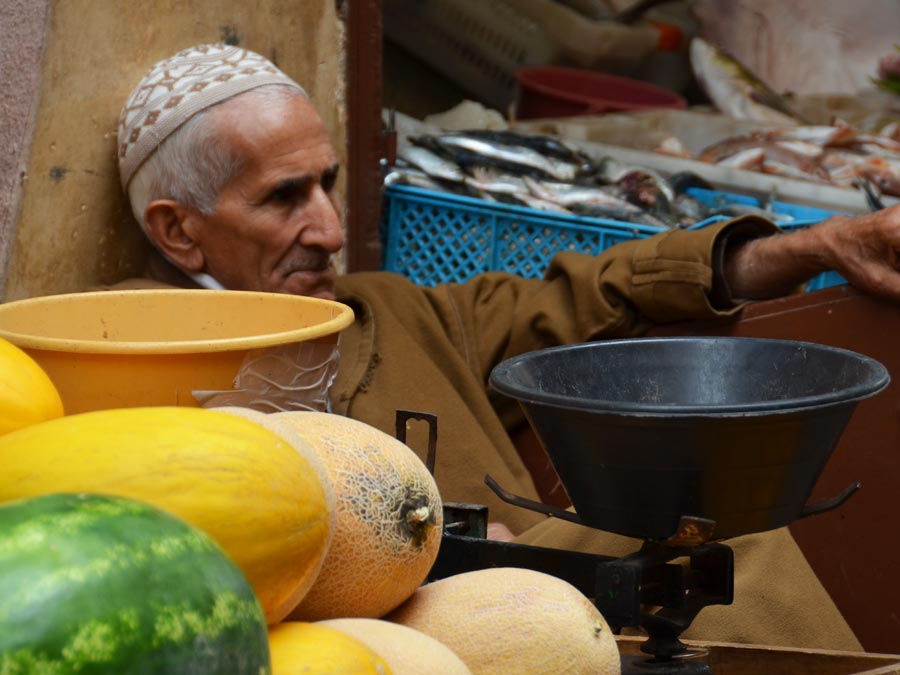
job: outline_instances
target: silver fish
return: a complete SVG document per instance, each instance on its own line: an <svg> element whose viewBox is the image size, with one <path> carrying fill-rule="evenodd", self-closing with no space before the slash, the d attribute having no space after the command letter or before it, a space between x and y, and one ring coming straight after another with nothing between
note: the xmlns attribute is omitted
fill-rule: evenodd
<svg viewBox="0 0 900 675"><path fill-rule="evenodd" d="M548 157L531 148L521 146L505 145L469 136L448 134L434 137L433 141L446 150L447 154L463 166L493 165L504 169L525 172L537 172L538 176L564 181L574 180L580 168L576 164Z"/></svg>
<svg viewBox="0 0 900 675"><path fill-rule="evenodd" d="M572 212L578 215L592 218L596 218L615 221L622 223L631 223L643 225L648 225L662 229L671 229L677 225L662 220L648 212L637 214L630 211L621 210L614 207L588 205L583 204L571 207Z"/></svg>
<svg viewBox="0 0 900 675"><path fill-rule="evenodd" d="M395 167L384 177L383 182L385 186L394 185L405 185L439 191L444 189L441 184L434 180L424 172L418 169L410 167Z"/></svg>
<svg viewBox="0 0 900 675"><path fill-rule="evenodd" d="M460 168L454 164L426 148L413 145L409 145L398 151L398 157L422 171L430 177L460 183L464 182L465 176Z"/></svg>
<svg viewBox="0 0 900 675"><path fill-rule="evenodd" d="M514 199L522 204L531 208L557 213L569 215L573 215L570 210L554 202L536 197L528 193L512 195Z"/></svg>
<svg viewBox="0 0 900 675"><path fill-rule="evenodd" d="M782 222L792 222L794 218L786 214L777 214L767 209L739 203L725 205L712 211L709 216L723 216L729 218L734 218L746 215L753 215L773 221Z"/></svg>
<svg viewBox="0 0 900 675"><path fill-rule="evenodd" d="M581 152L569 147L554 137L542 134L522 133L510 130L491 130L475 129L445 134L445 136L466 136L507 146L523 146L534 150L547 157L578 165L583 168L588 168L590 163L589 157Z"/></svg>
<svg viewBox="0 0 900 675"><path fill-rule="evenodd" d="M633 215L641 215L645 212L640 207L614 195L597 188L583 187L568 183L553 183L541 181L525 176L523 180L531 193L536 197L557 203L567 208L590 207L617 209Z"/></svg>
<svg viewBox="0 0 900 675"><path fill-rule="evenodd" d="M480 192L496 194L527 194L529 190L522 177L506 173L494 171L483 167L475 167L472 171L472 175L465 178L466 185Z"/></svg>
<svg viewBox="0 0 900 675"><path fill-rule="evenodd" d="M597 162L595 176L606 184L617 185L627 190L631 190L634 184L639 183L652 186L654 190L658 191L666 201L670 202L674 200L675 194L670 184L657 172L649 168L627 165L611 157L605 157Z"/></svg>
<svg viewBox="0 0 900 675"><path fill-rule="evenodd" d="M775 92L734 58L700 38L693 38L690 45L690 61L695 77L709 98L719 111L734 118L756 120L762 122L771 122L795 124L803 119L789 105L786 100Z"/></svg>

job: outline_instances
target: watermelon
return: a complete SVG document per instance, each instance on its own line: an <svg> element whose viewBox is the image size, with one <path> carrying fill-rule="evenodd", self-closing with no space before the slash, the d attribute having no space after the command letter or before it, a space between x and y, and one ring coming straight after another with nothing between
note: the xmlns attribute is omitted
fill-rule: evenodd
<svg viewBox="0 0 900 675"><path fill-rule="evenodd" d="M266 621L260 603L240 569L207 535L170 514L137 500L89 494L52 494L10 502L0 507L0 673L7 675L129 674L262 675L271 673Z"/></svg>

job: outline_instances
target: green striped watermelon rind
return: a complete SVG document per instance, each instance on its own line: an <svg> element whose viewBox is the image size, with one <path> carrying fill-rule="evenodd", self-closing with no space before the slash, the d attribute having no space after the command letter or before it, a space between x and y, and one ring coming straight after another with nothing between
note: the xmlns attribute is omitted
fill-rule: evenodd
<svg viewBox="0 0 900 675"><path fill-rule="evenodd" d="M0 506L0 672L4 675L135 674L267 675L271 672L265 616L259 602L241 570L206 534L153 506L129 499L89 494L60 494L30 498Z"/></svg>

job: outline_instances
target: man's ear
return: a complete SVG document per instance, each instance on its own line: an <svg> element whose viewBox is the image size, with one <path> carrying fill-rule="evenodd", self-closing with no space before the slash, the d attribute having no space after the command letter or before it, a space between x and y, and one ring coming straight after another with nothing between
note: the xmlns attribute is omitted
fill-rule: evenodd
<svg viewBox="0 0 900 675"><path fill-rule="evenodd" d="M204 254L192 234L195 230L193 221L202 217L193 209L184 206L172 200L156 200L149 203L145 211L145 219L148 236L160 251L181 269L190 272L201 272L205 263Z"/></svg>

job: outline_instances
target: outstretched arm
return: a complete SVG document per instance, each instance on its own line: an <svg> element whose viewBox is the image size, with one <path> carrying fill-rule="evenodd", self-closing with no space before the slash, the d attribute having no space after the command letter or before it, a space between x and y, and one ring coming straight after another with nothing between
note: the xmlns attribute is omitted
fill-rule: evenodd
<svg viewBox="0 0 900 675"><path fill-rule="evenodd" d="M874 213L851 217L835 216L813 226L789 233L757 239L735 246L734 250L726 252L724 272L732 297L751 300L779 297L822 271L836 270L858 289L883 297L900 301L900 206L894 206Z"/></svg>

